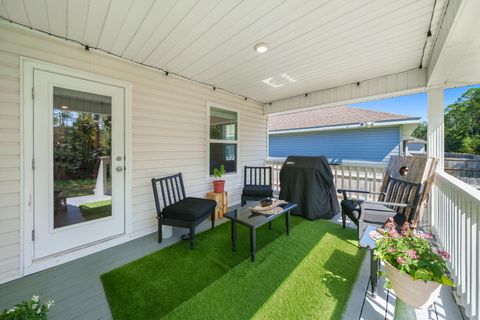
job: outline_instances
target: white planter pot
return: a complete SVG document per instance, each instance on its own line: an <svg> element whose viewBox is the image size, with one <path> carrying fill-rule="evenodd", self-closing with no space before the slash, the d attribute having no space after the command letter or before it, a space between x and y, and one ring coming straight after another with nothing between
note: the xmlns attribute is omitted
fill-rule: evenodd
<svg viewBox="0 0 480 320"><path fill-rule="evenodd" d="M441 284L437 282L432 281L414 280L411 276L401 272L385 261L385 266L386 274L397 297L406 303L418 309L428 308L437 298L441 289Z"/></svg>

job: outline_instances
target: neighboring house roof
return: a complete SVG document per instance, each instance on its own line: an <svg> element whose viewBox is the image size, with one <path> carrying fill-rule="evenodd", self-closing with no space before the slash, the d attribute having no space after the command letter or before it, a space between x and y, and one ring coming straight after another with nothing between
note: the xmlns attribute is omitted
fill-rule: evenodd
<svg viewBox="0 0 480 320"><path fill-rule="evenodd" d="M414 117L370 110L347 106L338 106L334 107L329 107L299 112L270 116L269 121L269 131L287 131L289 130L296 131L300 129L312 129L325 128L354 126L373 125L380 123L389 123L394 122L398 124L413 123L420 121L420 117Z"/></svg>

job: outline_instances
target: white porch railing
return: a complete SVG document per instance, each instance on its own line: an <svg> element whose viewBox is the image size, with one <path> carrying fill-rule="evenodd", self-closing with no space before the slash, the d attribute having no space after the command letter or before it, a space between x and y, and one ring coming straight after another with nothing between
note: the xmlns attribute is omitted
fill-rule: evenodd
<svg viewBox="0 0 480 320"><path fill-rule="evenodd" d="M337 165L331 165L332 172L334 177L334 183L337 189L348 189L365 190L375 192L379 192L386 170L386 164L356 163L351 163L344 163ZM272 178L274 192L277 196L280 190L279 175L284 159L268 159L265 164L272 167ZM366 199L373 200L371 196L364 194L354 194L349 195L353 198Z"/></svg>
<svg viewBox="0 0 480 320"><path fill-rule="evenodd" d="M471 319L480 319L480 247L479 243L480 237L480 191L452 176L443 172L436 172L433 190L433 206L431 212L431 222L434 233L442 245L451 255L449 267L456 285L456 290L465 308L466 315Z"/></svg>

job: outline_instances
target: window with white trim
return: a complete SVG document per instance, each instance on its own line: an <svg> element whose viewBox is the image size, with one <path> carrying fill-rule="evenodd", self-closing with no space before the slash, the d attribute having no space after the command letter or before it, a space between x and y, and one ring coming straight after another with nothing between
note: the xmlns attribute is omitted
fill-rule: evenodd
<svg viewBox="0 0 480 320"><path fill-rule="evenodd" d="M209 157L209 175L213 175L214 168L220 168L221 165L224 165L226 173L232 173L237 172L238 146L238 112L233 111L213 106L209 106L209 124L207 141L208 139Z"/></svg>

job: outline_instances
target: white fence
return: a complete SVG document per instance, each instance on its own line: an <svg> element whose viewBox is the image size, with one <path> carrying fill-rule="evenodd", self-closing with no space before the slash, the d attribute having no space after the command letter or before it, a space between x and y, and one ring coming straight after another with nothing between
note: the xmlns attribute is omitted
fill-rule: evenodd
<svg viewBox="0 0 480 320"><path fill-rule="evenodd" d="M456 290L465 308L466 315L471 319L480 319L480 248L479 244L480 236L480 191L452 176L443 172L437 172L433 189L433 206L431 212L431 221L433 230L442 246L450 253L451 257L449 266L456 285Z"/></svg>
<svg viewBox="0 0 480 320"><path fill-rule="evenodd" d="M379 192L386 170L386 164L355 163L344 163L337 165L331 165L332 172L334 177L334 183L337 189L348 189L363 190L375 192ZM279 173L285 159L266 159L266 165L271 166L273 177L272 177L274 193L278 195L280 187ZM371 196L364 194L353 193L349 195L353 198L366 199L373 200Z"/></svg>
<svg viewBox="0 0 480 320"><path fill-rule="evenodd" d="M478 189L480 188L480 158L476 155L471 155L476 157L474 158L445 158L444 171L452 175L462 181Z"/></svg>

